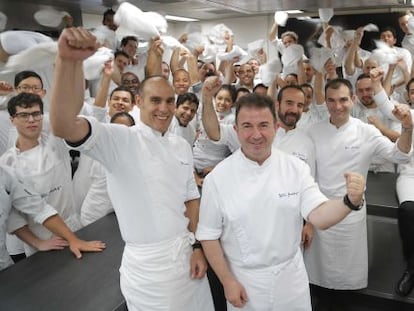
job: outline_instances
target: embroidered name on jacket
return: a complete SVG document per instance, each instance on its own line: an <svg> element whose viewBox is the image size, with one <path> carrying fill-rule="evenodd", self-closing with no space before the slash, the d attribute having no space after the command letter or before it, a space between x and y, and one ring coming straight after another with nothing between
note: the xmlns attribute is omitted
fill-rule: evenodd
<svg viewBox="0 0 414 311"><path fill-rule="evenodd" d="M288 198L294 196L298 196L299 194L299 192L288 192L286 193L280 193L278 194L279 198Z"/></svg>

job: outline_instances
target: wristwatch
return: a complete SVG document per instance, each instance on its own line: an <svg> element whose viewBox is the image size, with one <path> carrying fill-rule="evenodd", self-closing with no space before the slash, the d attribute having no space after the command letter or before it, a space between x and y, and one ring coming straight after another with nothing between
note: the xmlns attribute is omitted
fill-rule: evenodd
<svg viewBox="0 0 414 311"><path fill-rule="evenodd" d="M359 210L363 207L364 203L364 199L363 198L360 204L361 205L354 205L350 200L348 196L348 194L346 194L343 199L343 203L352 210L354 211L358 211Z"/></svg>
<svg viewBox="0 0 414 311"><path fill-rule="evenodd" d="M198 249L202 249L202 246L200 241L196 240L192 245L193 250Z"/></svg>

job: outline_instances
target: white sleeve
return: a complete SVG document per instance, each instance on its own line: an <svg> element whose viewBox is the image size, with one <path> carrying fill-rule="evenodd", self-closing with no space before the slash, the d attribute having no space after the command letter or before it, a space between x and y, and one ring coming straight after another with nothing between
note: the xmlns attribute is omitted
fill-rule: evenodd
<svg viewBox="0 0 414 311"><path fill-rule="evenodd" d="M222 233L223 227L222 228L223 218L219 202L220 198L213 180L210 175L207 175L204 181L203 186L203 194L201 198L199 220L196 233L196 238L201 241L204 240L215 240L219 239Z"/></svg>

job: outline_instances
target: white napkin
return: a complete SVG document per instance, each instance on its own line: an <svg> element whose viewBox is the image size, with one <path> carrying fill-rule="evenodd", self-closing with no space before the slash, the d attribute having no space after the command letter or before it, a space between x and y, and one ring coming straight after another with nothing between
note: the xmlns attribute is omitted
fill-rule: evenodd
<svg viewBox="0 0 414 311"><path fill-rule="evenodd" d="M276 11L274 15L274 19L277 25L284 27L285 26L288 19L288 13L287 13L283 11Z"/></svg>
<svg viewBox="0 0 414 311"><path fill-rule="evenodd" d="M319 8L318 10L319 16L322 22L327 23L330 21L334 14L334 9L332 8Z"/></svg>
<svg viewBox="0 0 414 311"><path fill-rule="evenodd" d="M30 68L37 69L35 68L43 69L46 67L52 67L57 53L57 42L52 41L48 42L42 42L21 51L20 52L9 57L8 60L3 69L3 73L10 72L18 72Z"/></svg>
<svg viewBox="0 0 414 311"><path fill-rule="evenodd" d="M85 79L90 80L98 79L99 78L104 67L105 62L114 58L114 57L113 53L111 49L105 47L101 47L92 55L83 61L83 68Z"/></svg>
<svg viewBox="0 0 414 311"><path fill-rule="evenodd" d="M70 14L64 11L58 11L52 8L45 8L47 9L42 9L35 12L34 15L34 19L41 25L48 27L55 28L59 26L62 22L63 17L69 15L70 17Z"/></svg>
<svg viewBox="0 0 414 311"><path fill-rule="evenodd" d="M24 50L32 47L40 43L46 42L50 42L54 41L51 38L40 33L29 31L7 31L0 33L0 39L1 45L7 54L12 55L16 54Z"/></svg>

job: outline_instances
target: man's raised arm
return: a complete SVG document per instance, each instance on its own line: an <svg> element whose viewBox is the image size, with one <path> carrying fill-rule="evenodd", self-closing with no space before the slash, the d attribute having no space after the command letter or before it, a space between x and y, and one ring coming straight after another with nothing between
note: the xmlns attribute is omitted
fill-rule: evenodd
<svg viewBox="0 0 414 311"><path fill-rule="evenodd" d="M53 133L57 136L65 139L70 142L78 142L83 140L89 133L89 127L88 123L85 119L77 117L83 104L84 90L83 60L94 54L98 46L96 39L90 32L82 28L65 28L58 41L58 51L55 65L54 82L52 88L50 111L50 119Z"/></svg>

